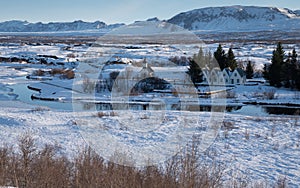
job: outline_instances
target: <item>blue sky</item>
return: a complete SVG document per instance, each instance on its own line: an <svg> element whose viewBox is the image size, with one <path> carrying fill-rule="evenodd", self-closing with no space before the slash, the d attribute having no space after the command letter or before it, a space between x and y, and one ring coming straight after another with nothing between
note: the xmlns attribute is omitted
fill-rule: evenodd
<svg viewBox="0 0 300 188"><path fill-rule="evenodd" d="M144 20L153 17L157 17L160 19L166 19L170 18L178 13L198 8L213 6L245 5L268 6L273 6L283 8L289 8L293 10L300 10L300 4L299 0L243 0L165 0L85 0L3 0L1 3L0 21L15 20L26 20L30 22L43 22L72 21L76 20L93 21L99 20L108 23L131 23L137 20Z"/></svg>

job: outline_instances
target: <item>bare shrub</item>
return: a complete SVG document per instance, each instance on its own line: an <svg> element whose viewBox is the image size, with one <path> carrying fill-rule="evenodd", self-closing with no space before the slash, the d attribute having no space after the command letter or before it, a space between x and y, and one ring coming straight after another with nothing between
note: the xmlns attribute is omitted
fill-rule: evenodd
<svg viewBox="0 0 300 188"><path fill-rule="evenodd" d="M66 71L64 69L54 68L52 70L51 68L50 74L53 75L62 74Z"/></svg>
<svg viewBox="0 0 300 188"><path fill-rule="evenodd" d="M23 187L27 187L32 183L33 179L32 175L31 175L33 172L32 165L34 158L34 157L36 150L35 142L33 138L27 133L26 133L20 137L18 146L21 153L19 160L20 161L18 166L16 170L19 177L16 181L18 186Z"/></svg>
<svg viewBox="0 0 300 188"><path fill-rule="evenodd" d="M99 112L95 115L100 118L107 116L109 116L105 113L103 112Z"/></svg>
<svg viewBox="0 0 300 188"><path fill-rule="evenodd" d="M99 112L94 116L97 117L101 118L106 117L112 117L117 116L119 115L115 112L114 111L108 112L100 111L102 112Z"/></svg>
<svg viewBox="0 0 300 188"><path fill-rule="evenodd" d="M13 166L12 161L15 161L11 159L13 159L12 152L12 147L6 146L0 149L0 185L9 185L13 184L14 181L12 180L14 179L13 172Z"/></svg>
<svg viewBox="0 0 300 188"><path fill-rule="evenodd" d="M188 59L186 56L179 56L181 57L177 56L173 56L169 58L169 62L170 61L176 64L177 65L188 65L189 60Z"/></svg>
<svg viewBox="0 0 300 188"><path fill-rule="evenodd" d="M66 55L68 56L66 57L71 58L76 58L76 55L74 53L70 53Z"/></svg>
<svg viewBox="0 0 300 188"><path fill-rule="evenodd" d="M224 183L224 178L225 167L215 161L212 155L208 153L201 154L198 148L198 141L196 138L192 141L177 154L163 164L150 166L142 168L120 165L105 160L96 153L89 147L80 152L77 156L71 158L67 158L58 153L60 148L56 146L46 145L40 149L35 146L35 141L29 134L25 134L20 137L18 145L19 152L14 152L12 147L6 146L0 149L0 186L27 187L125 187L141 188L140 187L150 188L154 187L159 188L167 187L178 188L202 187L206 188L213 187L223 187L227 185L233 185L229 187L245 187L251 185L255 187L271 187L266 184L251 182L243 175L238 174L234 179ZM287 187L288 183L286 178L280 177L272 187ZM209 156L211 160L206 162L202 159L205 155ZM124 158L124 155L120 155L119 158Z"/></svg>
<svg viewBox="0 0 300 188"><path fill-rule="evenodd" d="M150 117L146 114L144 114L139 118L143 120L144 119L150 119Z"/></svg>
<svg viewBox="0 0 300 188"><path fill-rule="evenodd" d="M75 169L73 183L72 181L73 186L78 187L106 187L104 179L106 175L105 172L105 167L104 160L100 157L89 147L90 148L86 149L81 153L79 155L75 160Z"/></svg>
<svg viewBox="0 0 300 188"><path fill-rule="evenodd" d="M58 68L54 68L49 71L45 71L40 69L37 70L32 73L33 76L45 76L50 74L51 76L60 75L60 78L65 79L73 79L75 76L75 72L73 70L69 69L62 69Z"/></svg>
<svg viewBox="0 0 300 188"><path fill-rule="evenodd" d="M202 157L198 149L197 140L193 140L191 143L186 146L184 150L176 155L170 160L167 162L165 175L172 181L170 183L174 184L170 187L219 187L223 184L221 179L223 176L224 171L224 167L216 163L206 164L200 159Z"/></svg>
<svg viewBox="0 0 300 188"><path fill-rule="evenodd" d="M294 114L295 118L294 116L294 121L293 126L299 126L299 122L300 116L299 117L300 113L300 110L296 110L296 112Z"/></svg>
<svg viewBox="0 0 300 188"><path fill-rule="evenodd" d="M287 188L288 187L287 182L287 178L285 177L279 177L277 181L277 184L273 187L278 188Z"/></svg>
<svg viewBox="0 0 300 188"><path fill-rule="evenodd" d="M118 114L116 112L112 111L108 114L112 117L114 116L118 116Z"/></svg>
<svg viewBox="0 0 300 188"><path fill-rule="evenodd" d="M37 70L32 73L33 76L44 76L45 75L45 71L44 71L40 69Z"/></svg>
<svg viewBox="0 0 300 188"><path fill-rule="evenodd" d="M36 107L30 111L34 112L37 112L50 111L50 108L41 106L37 106L39 107Z"/></svg>
<svg viewBox="0 0 300 188"><path fill-rule="evenodd" d="M263 92L263 94L265 99L270 99L268 100L275 99L275 95L276 91L275 89L270 89Z"/></svg>
<svg viewBox="0 0 300 188"><path fill-rule="evenodd" d="M235 98L236 98L236 93L233 91L227 91L226 93L226 97L228 98L232 98L230 99Z"/></svg>
<svg viewBox="0 0 300 188"><path fill-rule="evenodd" d="M246 129L244 135L245 135L245 139L248 140L249 140L250 136L250 131L249 133L248 129Z"/></svg>
<svg viewBox="0 0 300 188"><path fill-rule="evenodd" d="M103 111L99 112L93 116L96 117L102 118L105 117L111 117L118 116L118 113L117 113L113 111L109 112L108 112Z"/></svg>
<svg viewBox="0 0 300 188"><path fill-rule="evenodd" d="M70 164L67 159L68 158L62 157L57 157L57 147L48 145L46 145L34 158L34 160L32 166L32 175L35 179L30 183L30 187L60 187L63 185L68 185L69 183L69 175L71 171Z"/></svg>
<svg viewBox="0 0 300 188"><path fill-rule="evenodd" d="M238 127L236 127L234 122L232 121L223 121L223 125L222 128L229 131L229 130L238 129Z"/></svg>
<svg viewBox="0 0 300 188"><path fill-rule="evenodd" d="M72 70L67 70L63 73L62 78L69 79L74 79L75 77L75 72Z"/></svg>
<svg viewBox="0 0 300 188"><path fill-rule="evenodd" d="M271 134L270 132L271 137L275 137L276 131L276 126L274 124L271 129Z"/></svg>

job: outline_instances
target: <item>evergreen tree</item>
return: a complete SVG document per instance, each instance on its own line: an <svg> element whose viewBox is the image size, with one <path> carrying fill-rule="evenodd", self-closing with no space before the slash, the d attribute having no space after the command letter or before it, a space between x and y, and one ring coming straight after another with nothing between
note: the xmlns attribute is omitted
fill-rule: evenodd
<svg viewBox="0 0 300 188"><path fill-rule="evenodd" d="M253 65L251 61L248 61L246 68L246 72L245 70L246 74L246 78L248 79L252 79L253 77L254 72Z"/></svg>
<svg viewBox="0 0 300 188"><path fill-rule="evenodd" d="M193 83L196 85L196 83L201 83L203 80L203 75L202 71L200 67L194 59L190 59L189 62L189 67L187 73L190 77Z"/></svg>
<svg viewBox="0 0 300 188"><path fill-rule="evenodd" d="M222 47L220 43L217 49L214 53L214 56L219 65L220 69L222 70L227 67L226 64L226 57L225 52Z"/></svg>
<svg viewBox="0 0 300 188"><path fill-rule="evenodd" d="M299 91L300 89L300 69L299 67L296 71L296 75L295 86Z"/></svg>
<svg viewBox="0 0 300 188"><path fill-rule="evenodd" d="M216 64L218 64L213 56L212 52L210 51L209 50L206 54L205 58L206 64L207 67L211 70L219 65Z"/></svg>
<svg viewBox="0 0 300 188"><path fill-rule="evenodd" d="M290 71L291 86L292 88L296 87L296 80L299 78L298 73L300 68L298 64L297 57L298 56L296 52L295 47L292 52L290 64L290 68L289 73Z"/></svg>
<svg viewBox="0 0 300 188"><path fill-rule="evenodd" d="M265 80L269 80L270 79L269 76L269 70L270 66L266 64L264 64L263 71L263 78L264 76Z"/></svg>
<svg viewBox="0 0 300 188"><path fill-rule="evenodd" d="M237 64L234 53L233 54L232 48L229 48L226 60L225 67L225 68L229 67L233 72L237 66Z"/></svg>
<svg viewBox="0 0 300 188"><path fill-rule="evenodd" d="M295 47L292 52L292 54L291 59L292 63L296 65L297 63L297 58L298 56L296 52Z"/></svg>
<svg viewBox="0 0 300 188"><path fill-rule="evenodd" d="M292 85L290 85L291 77L291 55L289 52L288 58L284 62L281 67L280 77L282 84L283 82L284 87L288 88Z"/></svg>
<svg viewBox="0 0 300 188"><path fill-rule="evenodd" d="M202 47L200 47L198 54L194 54L194 57L193 58L197 63L200 67L205 67L206 63L205 53L204 52Z"/></svg>
<svg viewBox="0 0 300 188"><path fill-rule="evenodd" d="M281 85L282 76L281 73L281 69L284 63L284 51L280 42L277 44L277 48L273 51L272 60L271 59L272 64L270 65L269 72L269 77L270 85L278 87L281 87L282 83Z"/></svg>

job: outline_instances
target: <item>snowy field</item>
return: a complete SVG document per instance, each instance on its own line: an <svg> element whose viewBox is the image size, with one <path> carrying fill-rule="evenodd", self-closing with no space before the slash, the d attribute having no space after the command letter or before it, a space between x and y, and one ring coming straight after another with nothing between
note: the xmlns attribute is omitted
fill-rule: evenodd
<svg viewBox="0 0 300 188"><path fill-rule="evenodd" d="M225 125L230 124L231 126L222 126L218 133L218 137L206 152L208 158L214 159L226 165L226 178L230 179L245 176L247 180L275 181L280 176L286 177L290 185L294 186L299 185L300 181L299 176L300 163L298 158L299 154L300 140L299 117L291 116L278 116L260 117L225 114ZM44 109L36 111L36 107L16 102L12 105L5 102L1 102L0 121L2 143L14 144L22 133L30 133L40 144L44 144L48 143L62 147L65 154L72 156L86 145L86 138L94 138L87 136L99 136L105 133L115 138L119 143L125 144L118 149L128 148L128 152L141 151L138 149L159 144L160 151L170 148L171 143L164 140L168 135L173 133L172 130L178 124L163 124L160 128L153 131L139 133L135 132L134 127L122 127L114 122L118 120L123 121L121 116L122 112L117 112L118 116L99 118L90 115L89 118L100 121L99 126L88 125L83 128L73 123L78 119L82 119L86 120L86 114L56 111ZM196 115L192 115L187 112L186 116L191 117L191 121L197 122L197 116L201 116L201 122L205 123L209 117L209 113L202 112ZM192 134L201 134L201 124L196 127L186 128L183 136L188 137ZM98 146L106 149L105 153L101 153L105 157L116 152L106 148L113 148L117 146L112 146L97 142ZM171 113L165 116L174 121L181 121L184 116L175 112ZM154 155L153 150L147 156ZM98 141L104 138L95 138ZM93 133L90 132L92 128Z"/></svg>
<svg viewBox="0 0 300 188"><path fill-rule="evenodd" d="M174 56L191 56L199 51L198 44L179 45L175 44L102 44L91 47L85 44L78 45L62 44L22 44L2 44L0 48L0 56L7 58L14 57L19 58L19 62L0 62L0 129L1 145L8 144L15 145L21 134L29 133L35 138L41 146L46 143L60 146L64 155L72 156L88 144L92 145L104 158L109 159L115 152L126 153L133 158L131 163L138 166L144 165L146 160L150 158L148 162L159 163L167 159L174 154L195 135L200 136L203 142L201 146L205 154L205 160L215 160L226 166L225 173L225 180L244 177L238 181L257 180L261 181L274 182L280 177L285 177L291 187L297 187L300 183L300 122L299 115L283 115L257 114L245 111L241 114L234 112L215 113L210 111L206 112L185 111L117 110L113 113L109 110L99 111L92 108L82 112L82 108L76 108L77 103L73 104L75 95L83 97L74 100L106 102L112 96L108 93L92 97L80 95L80 91L74 90L73 79L62 79L58 76L49 75L27 79L27 76L38 70L48 71L54 68L73 69L78 76L81 70L76 69L77 65L93 56L101 57L97 62L93 61L88 64L95 67L105 75L114 70L125 69L130 63L136 72L141 70L142 66L135 66L134 62L141 62L144 58L148 60L154 71L163 77L173 78L185 72L186 66L177 67L173 63L170 68L168 58ZM244 106L248 103L267 103L271 105L295 105L299 109L300 101L300 92L287 89L278 89L267 86L262 82L255 85L242 85L231 88L232 97L226 99L218 96L214 101L219 105L239 105ZM225 51L232 45L238 60L250 60L254 62L257 69L262 70L263 64L269 63L274 48L274 44L250 43L225 43ZM145 101L170 97L151 93L134 97ZM100 62L119 60L126 61L127 65L114 65L105 67ZM203 49L214 51L218 44L206 44ZM199 104L211 104L211 98L199 98ZM46 99L55 99L50 101L31 100L31 94ZM274 99L265 98L264 93L274 91ZM39 55L47 55L56 57L43 57L47 63L40 63ZM299 49L298 45L287 45L289 50L293 48ZM41 92L29 90L28 86Z"/></svg>

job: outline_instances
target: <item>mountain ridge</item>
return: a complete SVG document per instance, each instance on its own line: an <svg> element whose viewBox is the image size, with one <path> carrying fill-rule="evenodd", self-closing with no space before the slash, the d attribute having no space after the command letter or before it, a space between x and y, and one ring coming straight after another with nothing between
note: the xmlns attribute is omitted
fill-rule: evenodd
<svg viewBox="0 0 300 188"><path fill-rule="evenodd" d="M167 20L170 23L178 25L186 29L191 30L221 30L232 31L236 30L240 31L251 30L273 30L296 29L300 29L300 17L299 13L286 8L266 7L250 6L246 6L234 5L236 6L211 7L196 9L180 13Z"/></svg>
<svg viewBox="0 0 300 188"><path fill-rule="evenodd" d="M250 6L233 5L235 6L209 7L191 10L190 11L182 12L165 21L182 27L185 29L193 31L267 31L300 30L300 10L295 10L295 11L285 8L251 6ZM110 30L126 25L122 23L118 24L112 24L108 25L102 21L86 22L79 20L71 22L54 22L44 23L40 22L34 23L30 23L26 21L14 20L0 23L0 32L54 32L77 31L83 31L88 30L109 32ZM156 17L145 20L144 22L155 22L160 20ZM134 23L140 22L138 20Z"/></svg>
<svg viewBox="0 0 300 188"><path fill-rule="evenodd" d="M116 28L124 25L126 24L112 24L108 25L105 23L100 21L90 22L85 22L81 20L77 20L72 22L57 22L41 23L43 22L31 23L26 21L14 20L10 21L1 22L0 25L0 32L48 32L67 31L71 31L92 30L108 30Z"/></svg>

